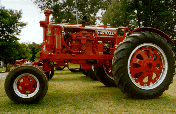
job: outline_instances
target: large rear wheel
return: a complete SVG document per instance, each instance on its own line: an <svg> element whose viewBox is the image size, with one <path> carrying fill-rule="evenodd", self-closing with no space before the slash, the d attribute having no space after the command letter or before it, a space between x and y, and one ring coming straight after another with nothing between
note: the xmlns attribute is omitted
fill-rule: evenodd
<svg viewBox="0 0 176 114"><path fill-rule="evenodd" d="M173 79L174 67L174 54L173 54L171 46L168 44L166 40L157 34L148 32L144 32L146 33L135 33L131 35L119 45L115 52L115 54L113 60L113 74L115 78L115 81L119 88L130 97L135 98L154 98L160 96L168 88L171 83Z"/></svg>
<svg viewBox="0 0 176 114"><path fill-rule="evenodd" d="M47 79L45 74L39 67L30 65L32 66L21 66L16 68L9 73L6 78L5 83L5 90L7 95L13 102L18 103L22 103L26 104L33 103L37 103L41 100L42 100L45 95L47 92L48 88Z"/></svg>

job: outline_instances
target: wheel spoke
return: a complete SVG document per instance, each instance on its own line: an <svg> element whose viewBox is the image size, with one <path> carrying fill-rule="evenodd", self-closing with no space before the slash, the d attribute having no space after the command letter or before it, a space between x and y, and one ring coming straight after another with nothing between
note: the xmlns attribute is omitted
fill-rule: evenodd
<svg viewBox="0 0 176 114"><path fill-rule="evenodd" d="M156 75L156 79L158 79L160 76L161 71L162 73L162 69L159 69L159 71L156 67L154 71Z"/></svg>
<svg viewBox="0 0 176 114"><path fill-rule="evenodd" d="M152 80L153 74L153 72L149 72L147 73L148 77L148 79L147 86L148 86L152 83L150 82L154 83L153 78Z"/></svg>
<svg viewBox="0 0 176 114"><path fill-rule="evenodd" d="M144 75L146 74L142 74L140 77L135 79L135 82L142 86L144 86L144 82L143 81L145 77Z"/></svg>
<svg viewBox="0 0 176 114"><path fill-rule="evenodd" d="M153 64L156 68L158 64L159 65L160 69L163 64L161 60L159 59L161 58L157 58L154 62Z"/></svg>
<svg viewBox="0 0 176 114"><path fill-rule="evenodd" d="M149 58L146 52L147 51L141 51L140 53L141 55L144 60L148 58Z"/></svg>
<svg viewBox="0 0 176 114"><path fill-rule="evenodd" d="M142 72L143 72L143 67L134 68L130 67L131 74L134 79L136 77L133 75L138 74Z"/></svg>

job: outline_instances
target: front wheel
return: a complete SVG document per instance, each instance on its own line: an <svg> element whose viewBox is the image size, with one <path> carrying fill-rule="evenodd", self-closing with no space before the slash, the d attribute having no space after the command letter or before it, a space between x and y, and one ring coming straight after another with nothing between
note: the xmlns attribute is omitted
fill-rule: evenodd
<svg viewBox="0 0 176 114"><path fill-rule="evenodd" d="M174 67L174 54L173 54L171 46L168 44L166 40L157 34L148 32L143 32L145 33L135 33L131 35L119 45L115 52L115 54L113 60L113 74L115 78L115 81L119 88L130 97L135 98L145 98L143 99L159 97L168 88L171 83L173 79Z"/></svg>
<svg viewBox="0 0 176 114"><path fill-rule="evenodd" d="M42 100L45 95L47 92L48 88L47 79L45 74L39 67L35 66L20 66L11 71L7 76L5 82L5 90L7 95L13 102L18 103L30 104L31 103L37 103L41 100Z"/></svg>

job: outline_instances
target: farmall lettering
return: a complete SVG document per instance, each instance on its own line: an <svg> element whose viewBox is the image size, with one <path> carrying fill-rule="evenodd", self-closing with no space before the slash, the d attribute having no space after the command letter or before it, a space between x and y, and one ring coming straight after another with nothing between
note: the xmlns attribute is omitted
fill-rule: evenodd
<svg viewBox="0 0 176 114"><path fill-rule="evenodd" d="M103 31L98 31L98 35L106 35L104 34L109 35L114 35L116 33L113 31L105 31L101 30Z"/></svg>
<svg viewBox="0 0 176 114"><path fill-rule="evenodd" d="M17 67L10 72L6 78L5 85L5 90L9 98L16 103L37 103L44 97L47 92L48 87L47 82L49 80L54 76L54 66L66 66L72 71L76 71L68 67L69 63L80 64L80 68L75 70L82 71L86 75L93 79L97 79L105 85L108 86L119 87L121 91L131 98L138 98L145 99L159 97L167 89L172 82L175 68L174 63L174 56L171 45L174 42L163 32L154 28L145 27L136 29L128 36L126 36L126 32L130 29L127 27L113 27L105 26L87 25L49 22L49 16L52 12L47 9L44 13L46 17L45 21L40 21L40 25L43 29L43 42L41 46L42 48L38 62L30 62L25 60L17 61L16 64ZM119 34L119 30L124 33Z"/></svg>

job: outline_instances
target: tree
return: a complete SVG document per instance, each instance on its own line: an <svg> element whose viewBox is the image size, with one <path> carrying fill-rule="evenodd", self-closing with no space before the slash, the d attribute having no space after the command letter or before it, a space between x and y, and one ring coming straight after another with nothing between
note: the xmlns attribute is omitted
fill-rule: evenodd
<svg viewBox="0 0 176 114"><path fill-rule="evenodd" d="M34 61L37 53L41 51L42 49L42 47L38 47L41 45L34 42L30 43L32 44L28 44L28 46L31 51L30 54L31 52L32 57L29 59L32 61Z"/></svg>
<svg viewBox="0 0 176 114"><path fill-rule="evenodd" d="M20 39L17 37L20 33L22 28L27 25L25 24L27 23L20 22L21 17L22 13L23 12L9 9L5 9L5 7L1 7L0 12L0 59L2 62L3 60L6 66L9 63L13 63L15 59L19 58L18 57L18 53L19 53L18 49L20 48L20 44L16 41Z"/></svg>
<svg viewBox="0 0 176 114"><path fill-rule="evenodd" d="M82 19L86 14L87 18L87 23L85 24L95 24L96 20L96 14L99 10L100 9L105 9L107 8L107 4L111 1L109 0L35 0L35 4L37 4L41 10L50 9L52 12L52 16L53 16L52 20L59 23L76 23L76 9L77 9L78 17L79 18L78 20L80 24L82 21ZM77 1L77 8L76 6L75 1Z"/></svg>
<svg viewBox="0 0 176 114"><path fill-rule="evenodd" d="M20 22L21 16L22 18L21 14L22 16L22 11L13 10L9 9L10 10L5 9L5 7L2 7L0 10L0 17L1 15L0 22L0 41L3 42L9 42L7 41L11 42L19 40L20 39L16 37L20 34L22 28L27 25L25 24L27 23Z"/></svg>
<svg viewBox="0 0 176 114"><path fill-rule="evenodd" d="M176 15L176 11L175 6L176 8L176 2L173 1L175 0L126 0L112 0L110 5L109 5L107 10L105 14L103 16L103 23L105 24L109 24L113 26L120 26L120 25L124 26L126 24L124 24L126 20L130 20L136 23L132 23L133 28L142 27L151 27L156 28L162 31L163 31L173 39L175 39L174 38L176 34L176 25L175 27L176 19L175 21Z"/></svg>
<svg viewBox="0 0 176 114"><path fill-rule="evenodd" d="M176 22L175 17L176 19L176 14L175 16L176 11L175 6L176 8L176 3L172 0L133 0L133 4L132 5L134 6L134 10L137 10L137 16L136 14L138 21L138 26L144 26L153 27L163 31L173 39L176 33L174 30L174 29L176 30L175 24Z"/></svg>
<svg viewBox="0 0 176 114"><path fill-rule="evenodd" d="M129 2L125 0L112 0L108 7L106 12L105 13L102 18L102 23L103 21L104 25L119 26L126 26L128 25L128 21L132 19L134 14L133 10L132 12L131 9L130 2Z"/></svg>
<svg viewBox="0 0 176 114"><path fill-rule="evenodd" d="M29 44L24 43L20 43L22 44L19 44L18 50L18 54L17 57L18 55L17 59L26 59L30 60L32 56L31 51L31 50L28 45Z"/></svg>
<svg viewBox="0 0 176 114"><path fill-rule="evenodd" d="M40 51L36 53L35 56L36 57L40 57ZM38 61L39 61L39 58L36 58L33 60Z"/></svg>
<svg viewBox="0 0 176 114"><path fill-rule="evenodd" d="M15 60L26 59L30 59L32 55L30 54L30 50L27 45L23 43L21 44L17 41L13 41L15 42L0 42L0 48L3 50L0 50L0 54L1 52L0 57L3 62L4 60L4 62L6 66L6 71L8 71L9 70L7 64L13 64Z"/></svg>

